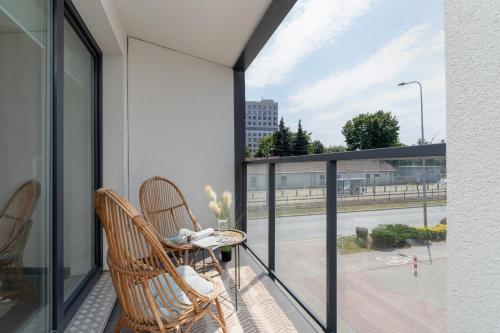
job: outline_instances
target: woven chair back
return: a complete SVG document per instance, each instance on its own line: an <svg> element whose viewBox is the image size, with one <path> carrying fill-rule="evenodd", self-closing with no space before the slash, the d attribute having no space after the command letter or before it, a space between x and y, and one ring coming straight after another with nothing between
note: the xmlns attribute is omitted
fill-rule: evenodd
<svg viewBox="0 0 500 333"><path fill-rule="evenodd" d="M24 249L29 232L31 224L30 218L35 208L40 196L40 184L33 179L22 184L13 194L0 212L0 254L9 253L13 259L20 257Z"/></svg>
<svg viewBox="0 0 500 333"><path fill-rule="evenodd" d="M168 238L176 235L181 228L186 228L192 230L198 231L200 228L186 201L184 196L177 186L173 182L161 177L156 176L146 180L140 187L139 196L141 208L145 217L155 228L162 237Z"/></svg>

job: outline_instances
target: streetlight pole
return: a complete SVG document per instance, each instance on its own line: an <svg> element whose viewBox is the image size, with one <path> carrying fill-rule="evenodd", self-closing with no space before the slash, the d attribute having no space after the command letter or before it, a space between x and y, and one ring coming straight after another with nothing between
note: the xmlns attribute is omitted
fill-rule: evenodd
<svg viewBox="0 0 500 333"><path fill-rule="evenodd" d="M423 99L422 84L418 81L411 81L409 82L403 82L398 84L398 86L402 86L410 84L418 84L420 92L420 103L421 123L421 145L425 145L424 132L423 107ZM423 195L423 202L424 222L424 226L427 227L427 213L426 182L426 178L425 159L422 159L422 173Z"/></svg>

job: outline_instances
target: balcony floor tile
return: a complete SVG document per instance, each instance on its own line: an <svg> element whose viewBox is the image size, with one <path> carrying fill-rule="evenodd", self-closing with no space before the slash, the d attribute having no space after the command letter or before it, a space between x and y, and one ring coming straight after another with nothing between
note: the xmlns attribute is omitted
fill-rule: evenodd
<svg viewBox="0 0 500 333"><path fill-rule="evenodd" d="M224 272L221 278L214 270L207 274L217 279L221 279L226 290L222 295L222 306L230 333L249 332L315 332L313 328L302 314L246 252L242 248L241 255L241 287L238 293L238 311L235 311L234 303L235 299L234 288L234 260L227 264L223 265ZM211 319L201 319L193 328L193 333L211 332L221 332ZM113 333L119 318L120 307L117 303L105 329L105 333ZM130 330L124 329L122 333L128 333Z"/></svg>

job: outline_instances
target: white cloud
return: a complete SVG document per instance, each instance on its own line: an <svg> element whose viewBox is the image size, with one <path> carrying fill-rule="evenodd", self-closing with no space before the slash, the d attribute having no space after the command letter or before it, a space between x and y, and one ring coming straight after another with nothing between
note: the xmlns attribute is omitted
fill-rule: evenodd
<svg viewBox="0 0 500 333"><path fill-rule="evenodd" d="M292 12L292 16L279 27L269 44L256 59L247 72L246 84L252 87L261 87L280 83L294 68L299 62L326 43L330 41L343 32L349 29L355 19L365 13L370 7L373 0L309 0L298 3Z"/></svg>
<svg viewBox="0 0 500 333"><path fill-rule="evenodd" d="M372 112L381 109L393 112L399 121L400 127L400 138L403 143L410 144L415 144L420 136L420 104L417 86L398 87L393 84L385 86L370 93L362 94L362 98L355 96L333 105L328 108L307 112L306 116L302 113L292 114L286 117L294 116L307 120L307 129L312 131L314 138L318 139L327 144L342 144L344 139L341 133L341 129L345 122L360 113ZM439 142L442 138L446 138L445 80L444 71L436 65L433 73L429 73L428 77L421 79L424 91L424 116L426 139L430 140L433 136L437 134L434 142Z"/></svg>
<svg viewBox="0 0 500 333"><path fill-rule="evenodd" d="M344 141L340 130L347 120L360 113L372 112L381 109L394 112L400 123L400 137L402 142L409 144L415 143L420 135L419 98L417 86L398 87L397 83L403 81L418 80L422 81L424 92L424 117L427 140L438 133L435 142L446 137L445 119L446 115L445 100L444 49L443 31L422 24L402 32L399 36L387 42L364 59L349 68L333 72L301 89L297 89L283 104L286 119L294 123L300 118L307 121L307 129L312 131L314 138L322 140L325 144L338 144Z"/></svg>
<svg viewBox="0 0 500 333"><path fill-rule="evenodd" d="M388 111L392 110L400 105L413 101L418 101L418 86L397 87L394 81L392 87L388 87L381 91L378 90L368 95L364 94L362 99L350 100L348 104L343 108L347 111L357 111L361 110L374 111L383 109ZM434 75L421 81L426 98L438 93L442 93L445 86L445 79L444 72L439 71L438 67Z"/></svg>
<svg viewBox="0 0 500 333"><path fill-rule="evenodd" d="M363 92L375 86L388 82L395 83L393 79L426 54L438 51L443 48L443 31L431 34L426 26L415 26L387 43L362 62L350 69L334 73L303 89L290 97L291 112L308 111L334 104L354 96L361 97Z"/></svg>

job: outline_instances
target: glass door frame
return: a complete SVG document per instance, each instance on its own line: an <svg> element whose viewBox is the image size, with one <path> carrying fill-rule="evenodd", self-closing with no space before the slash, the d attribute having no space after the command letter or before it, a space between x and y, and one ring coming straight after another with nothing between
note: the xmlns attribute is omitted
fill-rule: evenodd
<svg viewBox="0 0 500 333"><path fill-rule="evenodd" d="M64 217L63 213L64 191L64 180L63 176L64 162L63 149L64 125L63 121L64 105L64 23L66 19L94 58L93 66L94 112L93 118L94 122L94 178L93 191L102 186L102 52L70 0L52 0L53 46L52 53L52 79L53 89L52 94L53 106L53 170L52 233L53 237L52 247L52 330L59 332L63 332L99 277L102 272L102 231L97 217L94 212L94 266L68 298L64 301Z"/></svg>

